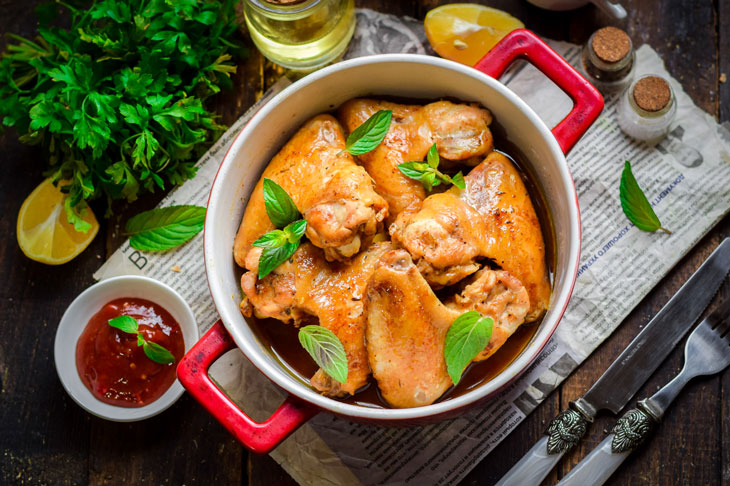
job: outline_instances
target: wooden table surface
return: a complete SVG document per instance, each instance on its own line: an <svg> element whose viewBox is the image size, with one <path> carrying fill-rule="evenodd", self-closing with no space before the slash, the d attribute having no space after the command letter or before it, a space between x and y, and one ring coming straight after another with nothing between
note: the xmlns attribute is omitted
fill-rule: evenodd
<svg viewBox="0 0 730 486"><path fill-rule="evenodd" d="M167 412L144 422L123 425L95 418L78 407L64 391L57 377L53 361L53 344L56 327L65 308L81 291L93 283L92 274L120 243L119 226L128 216L155 204L160 197L147 197L129 208L119 206L119 215L102 222L101 232L88 249L71 263L51 268L24 258L15 241L15 221L22 201L42 179L43 153L18 143L12 130L0 137L3 174L0 178L0 260L2 280L0 326L0 484L188 484L290 485L295 483L270 457L249 455L216 421L186 394ZM621 0L630 16L618 24L590 5L571 12L545 12L521 0L494 0L481 2L507 11L524 21L527 27L546 37L583 43L596 28L609 24L624 27L637 45L648 42L662 55L671 74L681 81L695 103L721 121L730 120L730 83L720 81L730 74L730 0ZM640 485L730 485L730 371L691 383L675 403L651 442L627 461L609 483ZM551 419L590 386L645 324L664 304L725 236L730 235L730 218L725 218L669 273L625 321L574 374L465 478L463 485L492 485L533 445ZM226 122L236 119L279 74L255 51L239 70L237 90L215 101ZM31 7L39 1L0 0L0 31L32 36L35 22ZM432 0L358 0L358 6L421 18L440 1ZM605 430L613 424L614 418L603 415L596 423L583 446L569 454L545 483L552 484L602 439ZM638 393L645 397L667 382L682 366L682 352L678 347ZM721 297L730 293L723 288Z"/></svg>

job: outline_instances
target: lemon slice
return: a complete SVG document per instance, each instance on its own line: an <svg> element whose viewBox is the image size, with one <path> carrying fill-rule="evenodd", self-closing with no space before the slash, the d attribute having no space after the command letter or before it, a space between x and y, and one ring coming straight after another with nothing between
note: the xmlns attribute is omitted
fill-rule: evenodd
<svg viewBox="0 0 730 486"><path fill-rule="evenodd" d="M516 29L524 28L524 24L519 20L503 11L477 4L461 3L444 5L431 10L426 15L424 25L427 37L434 50L442 57L464 64L473 66L493 47L506 35Z"/></svg>
<svg viewBox="0 0 730 486"><path fill-rule="evenodd" d="M58 265L68 262L84 250L90 243L98 232L99 224L90 208L86 208L83 219L92 226L86 233L76 231L72 225L68 223L64 209L64 203L66 196L52 183L51 179L46 179L32 191L23 203L18 215L17 226L17 237L20 248L27 257L33 260L50 265Z"/></svg>

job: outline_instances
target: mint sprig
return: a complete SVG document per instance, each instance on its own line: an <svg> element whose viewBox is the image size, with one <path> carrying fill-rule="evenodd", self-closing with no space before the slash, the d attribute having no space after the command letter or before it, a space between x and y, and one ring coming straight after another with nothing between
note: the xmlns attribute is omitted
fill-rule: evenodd
<svg viewBox="0 0 730 486"><path fill-rule="evenodd" d="M448 373L454 385L458 384L464 371L469 364L487 345L490 341L494 322L492 318L483 316L475 311L468 311L459 316L451 325L446 335L444 353Z"/></svg>
<svg viewBox="0 0 730 486"><path fill-rule="evenodd" d="M273 230L263 235L254 242L253 246L263 248L258 267L258 278L262 279L282 263L291 257L299 246L307 227L306 221L301 219L301 215L293 201L283 188L271 179L264 178L263 187L264 201L267 213L272 223L280 229Z"/></svg>
<svg viewBox="0 0 730 486"><path fill-rule="evenodd" d="M157 363L165 365L174 363L175 359L171 352L159 344L146 340L143 335L139 332L137 320L131 316L123 315L109 320L108 324L126 333L137 335L137 346L142 346L145 354L148 358Z"/></svg>
<svg viewBox="0 0 730 486"><path fill-rule="evenodd" d="M392 110L380 110L367 119L364 123L357 128L347 137L345 150L353 156L362 155L371 151L377 147L385 137L388 131L392 117Z"/></svg>
<svg viewBox="0 0 730 486"><path fill-rule="evenodd" d="M321 326L315 325L311 325L300 328L298 337L301 344L314 360L317 365L329 376L341 383L346 383L348 374L348 361L344 347L341 342L333 332Z"/></svg>
<svg viewBox="0 0 730 486"><path fill-rule="evenodd" d="M459 172L452 177L439 171L438 167L440 160L436 144L434 143L429 150L427 154L427 162L417 161L411 161L399 164L398 168L403 174L412 179L420 181L426 190L431 192L434 187L440 185L442 182L451 184L463 190L466 186L462 172Z"/></svg>
<svg viewBox="0 0 730 486"><path fill-rule="evenodd" d="M626 216L635 226L644 231L651 232L661 230L669 234L673 233L662 226L660 221L634 176L631 167L630 163L627 159L622 174L620 184L620 198L621 206Z"/></svg>

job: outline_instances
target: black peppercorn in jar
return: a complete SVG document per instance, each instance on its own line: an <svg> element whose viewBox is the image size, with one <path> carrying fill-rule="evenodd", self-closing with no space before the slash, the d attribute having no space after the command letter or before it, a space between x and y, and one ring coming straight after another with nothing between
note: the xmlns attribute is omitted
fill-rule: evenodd
<svg viewBox="0 0 730 486"><path fill-rule="evenodd" d="M622 30L615 27L605 27L595 31L584 47L582 61L582 70L592 84L604 94L610 94L620 91L630 83L633 77L635 60L635 55L630 37Z"/></svg>

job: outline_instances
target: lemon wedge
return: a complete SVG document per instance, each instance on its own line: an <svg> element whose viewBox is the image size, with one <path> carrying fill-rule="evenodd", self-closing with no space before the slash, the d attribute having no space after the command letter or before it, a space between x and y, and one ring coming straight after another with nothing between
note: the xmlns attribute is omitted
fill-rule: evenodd
<svg viewBox="0 0 730 486"><path fill-rule="evenodd" d="M427 37L434 50L442 57L464 64L473 66L493 47L506 35L516 29L524 28L524 24L519 20L503 11L482 5L465 3L443 5L429 11L425 17L424 26Z"/></svg>
<svg viewBox="0 0 730 486"><path fill-rule="evenodd" d="M68 222L64 208L64 202L67 196L54 186L51 179L46 179L32 191L23 203L19 212L17 222L17 238L20 248L27 257L33 260L50 265L58 265L68 262L83 251L95 237L99 229L99 224L90 208L86 208L83 219L92 226L86 233L79 232Z"/></svg>

